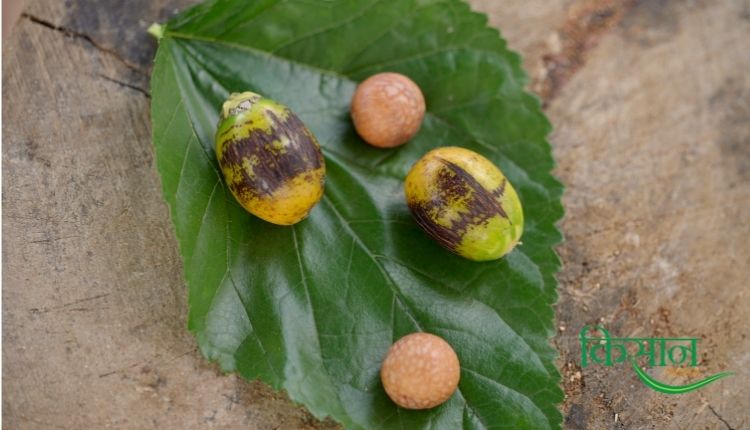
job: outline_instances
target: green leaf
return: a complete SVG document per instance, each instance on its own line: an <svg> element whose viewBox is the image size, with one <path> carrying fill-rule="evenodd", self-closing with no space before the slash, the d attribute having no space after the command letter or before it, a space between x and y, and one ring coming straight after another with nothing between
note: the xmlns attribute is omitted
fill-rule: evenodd
<svg viewBox="0 0 750 430"><path fill-rule="evenodd" d="M517 55L508 50L496 30L487 27L486 18L457 0L375 0L371 1L227 0L204 3L184 12L163 26L152 81L153 138L164 191L179 241L189 293L189 327L197 337L202 353L225 369L281 387L318 417L331 416L349 428L448 429L512 428L529 429L560 428L562 417L556 406L562 399L554 350L547 341L552 336L558 259L552 248L562 239L554 223L562 217L561 184L549 174L554 164L546 137L551 129L536 99L523 90L526 80ZM221 179L213 148L219 107L230 92L252 90L290 106L320 139L328 171L325 195L306 220L292 227L273 226L247 214L234 200ZM450 254L427 237L412 220L404 200L402 181L412 164L429 149L450 144L473 149L497 163L516 188L524 206L526 222L523 244L499 261L478 264ZM385 395L379 379L379 367L389 346L399 337L415 331L434 332L454 346L462 365L460 388L448 402L430 411L398 409ZM411 77L424 91L428 109L421 132L408 144L392 151L370 148L355 135L347 108L357 82L379 71L396 71Z"/></svg>

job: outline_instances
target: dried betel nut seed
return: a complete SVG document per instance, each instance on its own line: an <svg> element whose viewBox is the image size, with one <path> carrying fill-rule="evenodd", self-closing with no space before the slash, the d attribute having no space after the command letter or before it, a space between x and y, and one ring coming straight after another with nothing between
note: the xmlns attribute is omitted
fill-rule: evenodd
<svg viewBox="0 0 750 430"><path fill-rule="evenodd" d="M460 366L458 358L452 347L440 337L429 333L414 333L403 337L391 346L383 363L380 374L382 383L387 394L397 405L409 409L428 409L441 404L449 399L458 386L460 375Z"/></svg>
<svg viewBox="0 0 750 430"><path fill-rule="evenodd" d="M471 150L455 147L444 147L430 151L414 164L405 181L405 192L407 203L418 225L430 236L446 249L471 260L484 261L501 258L515 247L523 232L523 210L516 191L500 170L486 158Z"/></svg>
<svg viewBox="0 0 750 430"><path fill-rule="evenodd" d="M325 178L325 164L318 141L312 133L292 111L279 103L251 92L233 93L222 107L215 140L216 155L227 185L236 199L246 210L264 220L279 225L291 225L303 220L323 195Z"/></svg>
<svg viewBox="0 0 750 430"><path fill-rule="evenodd" d="M419 131L425 112L425 101L422 93L418 86L409 78L401 74L388 72L374 75L362 82L357 88L353 96L351 104L351 115L357 133L370 145L383 148L388 148L402 145L408 141Z"/></svg>

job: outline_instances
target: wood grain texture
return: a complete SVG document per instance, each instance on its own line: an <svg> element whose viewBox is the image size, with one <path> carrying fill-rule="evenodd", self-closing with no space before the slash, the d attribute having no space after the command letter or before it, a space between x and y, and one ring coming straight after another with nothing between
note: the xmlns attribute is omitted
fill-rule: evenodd
<svg viewBox="0 0 750 430"><path fill-rule="evenodd" d="M566 218L562 226L568 241L559 249L566 266L560 277L564 291L558 309L559 324L570 331L557 338L565 369L569 428L741 429L750 427L747 408L750 397L750 340L747 329L750 318L750 298L747 287L750 276L750 93L750 25L747 2L672 1L638 2L588 56L586 63L548 106L551 119L557 126L553 139L561 177L568 187L565 197ZM684 384L723 370L733 370L736 375L685 395L668 396L646 389L627 366L578 368L580 350L575 336L584 324L600 322L620 336L698 336L700 359L696 374L669 368L655 368L651 375L670 384Z"/></svg>
<svg viewBox="0 0 750 430"><path fill-rule="evenodd" d="M750 276L750 99L750 3L745 0L608 2L573 0L499 2L476 0L473 7L489 12L491 23L501 27L511 47L522 52L535 89L558 85L547 97L548 113L556 127L552 140L559 164L557 174L568 186L564 201L568 215L562 225L567 241L559 249L564 262L558 318L561 331L553 341L559 347L567 397L564 407L567 429L623 428L738 429L750 426L745 399L750 398L747 280ZM212 428L286 429L336 427L331 422L320 422L262 384L222 375L202 358L186 328L186 294L176 242L161 193L150 141L148 78L155 45L144 32L153 21L162 21L192 2L179 0L77 0L54 2L31 1L3 48L3 424L14 429L86 428L161 429ZM701 337L700 376L663 369L653 375L675 384L724 369L738 374L688 395L666 396L647 390L626 367L580 369L576 334L584 324L598 321L622 336L672 335ZM552 69L576 65L562 75Z"/></svg>

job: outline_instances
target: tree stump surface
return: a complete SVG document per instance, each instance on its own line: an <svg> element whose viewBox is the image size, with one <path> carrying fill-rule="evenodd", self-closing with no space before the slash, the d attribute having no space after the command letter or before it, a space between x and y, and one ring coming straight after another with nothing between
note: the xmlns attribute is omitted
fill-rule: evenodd
<svg viewBox="0 0 750 430"><path fill-rule="evenodd" d="M556 174L566 185L563 231L567 239L558 249L563 261L555 339L567 399L562 406L566 429L750 429L750 293L750 16L750 2L743 0L507 0L474 0L471 6L488 13L491 24L500 27L511 48L521 52L531 79L529 87L542 97L555 130L550 137L558 163ZM150 23L161 22L194 2L183 0L69 0L63 3L33 0L3 45L3 290L3 422L9 429L184 429L188 428L307 429L339 428L332 421L320 421L263 384L224 374L203 359L186 327L187 298L177 246L154 162L150 135L149 76L156 43L145 32ZM698 369L656 368L653 376L677 385L728 369L737 374L686 395L663 395L643 386L628 365L580 367L579 329L594 322L604 324L613 335L633 337L699 337L700 360Z"/></svg>

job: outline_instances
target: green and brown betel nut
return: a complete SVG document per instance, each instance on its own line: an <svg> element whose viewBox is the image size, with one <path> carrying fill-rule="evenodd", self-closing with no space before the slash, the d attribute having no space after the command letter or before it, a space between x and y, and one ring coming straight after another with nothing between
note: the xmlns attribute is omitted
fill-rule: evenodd
<svg viewBox="0 0 750 430"><path fill-rule="evenodd" d="M237 200L247 211L269 222L280 225L292 225L304 219L323 194L325 178L325 164L318 141L311 132L289 108L252 92L232 93L222 107L216 137L216 154L227 185Z"/></svg>
<svg viewBox="0 0 750 430"><path fill-rule="evenodd" d="M405 181L405 192L408 205L418 225L442 246L455 253L471 260L482 261L498 259L512 250L518 242L523 232L523 212L517 193L502 172L486 158L472 151L456 147L442 147L429 152L414 164Z"/></svg>

